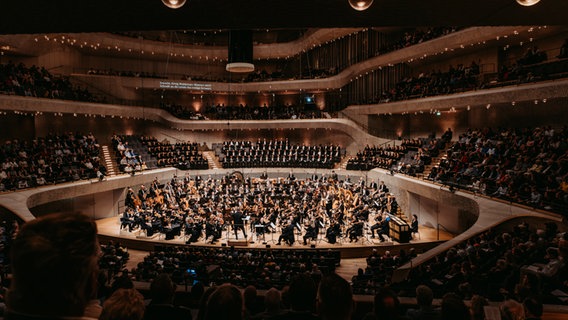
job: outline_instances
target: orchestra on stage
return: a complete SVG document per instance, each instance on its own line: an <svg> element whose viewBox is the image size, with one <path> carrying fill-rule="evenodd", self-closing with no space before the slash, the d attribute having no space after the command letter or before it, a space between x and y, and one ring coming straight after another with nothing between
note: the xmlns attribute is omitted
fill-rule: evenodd
<svg viewBox="0 0 568 320"><path fill-rule="evenodd" d="M285 177L271 179L264 175L259 178L245 178L238 172L218 179L186 176L182 178L175 176L169 181L161 183L156 179L148 186L142 185L136 190L128 188L125 199L125 208L120 219L120 231L141 234L145 236L164 235L167 241L181 236L187 244L199 242L214 244L224 237L239 240L266 242L270 241L278 245L284 243L290 246L297 242L307 245L323 241L333 244L343 241L355 242L366 237L366 232L370 231L374 239L375 231L383 242L388 239L390 214L396 215L398 204L383 182L367 182L362 178L352 183L349 178L340 181L334 173L327 177L314 175L304 180L296 179L292 173Z"/></svg>

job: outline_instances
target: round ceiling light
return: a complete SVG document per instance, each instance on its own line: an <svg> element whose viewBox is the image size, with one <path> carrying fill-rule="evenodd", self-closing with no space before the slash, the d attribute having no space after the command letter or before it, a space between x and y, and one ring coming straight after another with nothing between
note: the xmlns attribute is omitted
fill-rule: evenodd
<svg viewBox="0 0 568 320"><path fill-rule="evenodd" d="M349 3L352 8L358 11L363 11L369 8L372 4L374 0L349 0Z"/></svg>
<svg viewBox="0 0 568 320"><path fill-rule="evenodd" d="M182 7L186 2L186 0L162 0L163 4L168 7L172 9L177 9Z"/></svg>
<svg viewBox="0 0 568 320"><path fill-rule="evenodd" d="M532 6L540 2L540 0L516 0L518 4L519 4L523 6Z"/></svg>

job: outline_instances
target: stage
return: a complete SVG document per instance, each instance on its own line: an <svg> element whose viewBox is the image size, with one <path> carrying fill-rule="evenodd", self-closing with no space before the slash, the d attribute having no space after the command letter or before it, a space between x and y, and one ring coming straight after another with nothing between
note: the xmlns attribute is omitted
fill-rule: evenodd
<svg viewBox="0 0 568 320"><path fill-rule="evenodd" d="M363 236L355 242L350 242L348 237L341 238L334 244L328 243L322 230L318 236L317 242L308 240L306 245L302 244L304 232L295 231L296 242L291 246L283 242L281 245L277 245L280 232L267 233L263 236L258 237L250 231L250 226L246 225L247 239L243 239L242 231L237 232L239 236L238 241L234 232L230 227L222 232L221 238L212 244L209 238L206 243L203 236L196 242L186 245L187 235L176 236L170 240L166 240L164 233L155 233L152 237L147 237L144 231L138 229L131 232L125 229L120 230L120 217L115 217L96 220L100 242L105 243L111 240L117 242L130 249L149 251L153 251L155 246L174 245L217 247L233 247L240 249L266 250L273 249L298 250L325 250L329 249L340 250L342 258L354 258L367 257L374 248L381 252L388 250L394 253L402 249L407 250L414 248L419 253L426 251L441 243L453 238L453 235L445 231L423 226L419 227L419 234L415 234L409 243L401 243L391 240L381 242L379 237L372 238L370 230L366 229Z"/></svg>

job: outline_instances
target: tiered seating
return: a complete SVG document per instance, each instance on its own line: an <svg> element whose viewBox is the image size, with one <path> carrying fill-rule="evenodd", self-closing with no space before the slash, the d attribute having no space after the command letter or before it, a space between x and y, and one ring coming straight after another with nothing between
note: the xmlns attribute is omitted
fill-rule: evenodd
<svg viewBox="0 0 568 320"><path fill-rule="evenodd" d="M267 289L274 287L281 289L296 275L311 270L314 263L324 273L333 272L340 262L340 252L333 250L272 250L268 251L256 250L237 250L230 248L207 248L172 246L158 247L146 257L133 272L138 280L147 281L162 273L170 274L174 282L182 284L186 282L188 278L192 280L198 280L206 285L213 283L224 283L229 282L242 287L252 285L260 289Z"/></svg>
<svg viewBox="0 0 568 320"><path fill-rule="evenodd" d="M458 292L467 300L475 293L486 297L493 301L498 301L510 298L516 298L520 301L531 295L542 297L550 302L559 303L550 293L554 290L562 288L567 276L563 253L567 237L562 233L557 233L557 225L553 223L547 223L544 229L531 228L527 223L522 223L517 226L500 231L490 230L461 243L412 270L407 282L396 286L401 290L410 290L420 284L425 284L433 289L435 296L440 297L448 292Z"/></svg>
<svg viewBox="0 0 568 320"><path fill-rule="evenodd" d="M448 149L447 156L430 174L428 178L454 187L467 189L487 195L501 198L510 201L526 204L533 207L565 213L568 206L568 158L566 153L567 149L565 143L568 133L567 129L555 130L549 126L545 128L503 129L494 130L489 128L478 130L469 130L460 136L458 140Z"/></svg>
<svg viewBox="0 0 568 320"><path fill-rule="evenodd" d="M321 145L315 146L297 145L293 145L287 140L259 140L255 143L248 141L233 141L225 142L221 145L214 145L215 152L224 168L270 167L292 167L323 168L332 169L341 159L342 151L339 145Z"/></svg>
<svg viewBox="0 0 568 320"><path fill-rule="evenodd" d="M157 168L157 162L156 158L149 154L145 145L140 140L139 136L117 135L112 136L112 142L116 155L116 159L120 171L126 173L133 174L138 171L142 171Z"/></svg>
<svg viewBox="0 0 568 320"><path fill-rule="evenodd" d="M92 178L96 178L98 170L106 171L99 161L99 145L95 137L91 134L85 135L77 133L68 133L60 135L50 135L29 141L11 140L6 141L0 148L0 161L1 165L0 178L0 191L19 189L44 185L48 183L59 183Z"/></svg>
<svg viewBox="0 0 568 320"><path fill-rule="evenodd" d="M159 142L155 137L140 137L141 143L145 145L148 153L157 158L157 166L160 167L173 166L182 170L195 170L208 169L208 162L198 150L198 144L186 142L181 143L171 144L168 142Z"/></svg>
<svg viewBox="0 0 568 320"><path fill-rule="evenodd" d="M407 139L403 140L400 146L384 146L386 147L367 146L354 157L348 160L346 170L370 170L374 168L382 168L387 170L391 170L413 176L424 171L424 166L431 163L432 157L436 157L439 153L439 150L443 149L448 141L451 140L452 131L447 131L440 139L429 138Z"/></svg>
<svg viewBox="0 0 568 320"><path fill-rule="evenodd" d="M95 102L98 100L86 89L76 88L70 83L68 79L61 77L56 77L44 68L35 66L27 67L22 63L16 65L11 62L4 64L0 64L0 93L7 94L13 94L23 96L46 98Z"/></svg>

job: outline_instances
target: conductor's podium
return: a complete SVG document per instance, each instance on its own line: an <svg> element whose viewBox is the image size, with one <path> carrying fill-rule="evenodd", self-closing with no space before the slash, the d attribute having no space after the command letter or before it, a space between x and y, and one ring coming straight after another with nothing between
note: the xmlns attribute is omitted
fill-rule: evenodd
<svg viewBox="0 0 568 320"><path fill-rule="evenodd" d="M391 215L389 225L390 230L389 235L391 239L396 241L400 243L408 243L411 238L410 226L403 220L396 216Z"/></svg>

